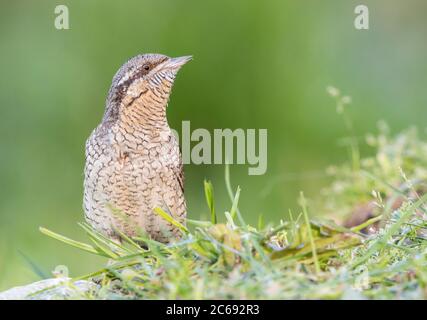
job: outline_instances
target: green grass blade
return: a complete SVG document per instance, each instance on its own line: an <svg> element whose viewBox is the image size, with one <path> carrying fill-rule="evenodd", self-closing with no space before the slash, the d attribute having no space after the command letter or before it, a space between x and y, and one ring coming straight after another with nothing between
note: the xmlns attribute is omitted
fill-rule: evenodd
<svg viewBox="0 0 427 320"><path fill-rule="evenodd" d="M307 203L303 193L302 191L300 194L300 201L303 212L304 217L307 228L308 236L310 241L313 259L314 261L316 273L319 274L321 270L320 271L320 266L318 258L315 244L312 232L307 210Z"/></svg>
<svg viewBox="0 0 427 320"><path fill-rule="evenodd" d="M205 195L208 206L210 210L211 216L211 220L212 224L216 224L217 222L217 217L215 212L214 199L213 186L211 182L211 181L204 180L204 187Z"/></svg>
<svg viewBox="0 0 427 320"><path fill-rule="evenodd" d="M225 168L225 178L226 188L229 195L230 199L232 202L232 209L230 213L231 214L232 214L233 219L237 212L237 214L239 221L242 227L246 227L246 224L242 216L238 207L238 203L240 194L240 188L238 185L236 193L237 194L233 194L230 177L230 173L229 164L226 163Z"/></svg>
<svg viewBox="0 0 427 320"><path fill-rule="evenodd" d="M258 216L258 220L257 225L258 230L260 230L264 229L265 224L264 219L264 217L262 213Z"/></svg>
<svg viewBox="0 0 427 320"><path fill-rule="evenodd" d="M95 254L100 255L104 255L101 253L92 246L81 242L76 241L61 235L42 227L39 227L40 232L46 235L59 241L79 249L85 251Z"/></svg>
<svg viewBox="0 0 427 320"><path fill-rule="evenodd" d="M237 212L237 208L240 195L240 187L238 186L233 200L232 207L230 211L230 213L233 219L235 218Z"/></svg>
<svg viewBox="0 0 427 320"><path fill-rule="evenodd" d="M206 221L190 219L187 219L187 223L196 227L200 227L207 228L213 225L210 221Z"/></svg>
<svg viewBox="0 0 427 320"><path fill-rule="evenodd" d="M43 270L43 268L37 264L37 263L24 253L22 251L18 250L18 252L29 266L32 271L41 279L47 279L51 277L51 275Z"/></svg>
<svg viewBox="0 0 427 320"><path fill-rule="evenodd" d="M100 233L94 230L88 225L84 223L79 223L79 226L83 228L87 234L91 237L92 240L95 239L99 246L100 242L109 248L115 248L120 250L124 253L131 253L133 252L119 243L112 240L106 237ZM111 249L107 249L108 252Z"/></svg>
<svg viewBox="0 0 427 320"><path fill-rule="evenodd" d="M366 253L354 262L350 267L355 268L366 261L371 257L373 253L379 251L382 247L386 246L388 241L399 229L409 218L410 216L414 214L415 210L425 203L427 199L427 194L424 194L419 200L412 204L404 210L400 219L395 222L380 239L376 240L374 244L368 249Z"/></svg>
<svg viewBox="0 0 427 320"><path fill-rule="evenodd" d="M113 228L114 230L120 237L121 238L139 252L147 252L143 248L134 241L120 230L118 228L114 227ZM133 251L129 250L127 251L131 252Z"/></svg>
<svg viewBox="0 0 427 320"><path fill-rule="evenodd" d="M102 246L98 241L98 239L93 237L94 236L89 235L90 238L95 245L98 251L102 252L106 256L110 258L115 260L119 258L120 257L107 247Z"/></svg>
<svg viewBox="0 0 427 320"><path fill-rule="evenodd" d="M156 213L168 222L170 223L185 233L189 233L188 229L183 225L179 222L174 219L171 215L167 213L162 209L159 207L155 207L157 208L154 208L155 213Z"/></svg>

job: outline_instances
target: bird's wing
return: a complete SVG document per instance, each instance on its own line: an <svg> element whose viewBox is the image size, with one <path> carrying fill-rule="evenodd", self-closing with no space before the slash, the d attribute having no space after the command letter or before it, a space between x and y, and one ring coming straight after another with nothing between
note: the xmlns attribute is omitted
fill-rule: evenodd
<svg viewBox="0 0 427 320"><path fill-rule="evenodd" d="M180 158L179 164L176 168L175 166L173 171L176 178L178 182L181 189L182 194L184 194L184 174L182 161Z"/></svg>
<svg viewBox="0 0 427 320"><path fill-rule="evenodd" d="M184 223L185 216L186 212L186 205L184 195L184 173L182 160L179 155L179 162L172 164L172 163L168 166L170 171L174 174L170 177L174 179L169 183L170 192L174 195L166 201L168 208L175 218L178 218L179 222Z"/></svg>

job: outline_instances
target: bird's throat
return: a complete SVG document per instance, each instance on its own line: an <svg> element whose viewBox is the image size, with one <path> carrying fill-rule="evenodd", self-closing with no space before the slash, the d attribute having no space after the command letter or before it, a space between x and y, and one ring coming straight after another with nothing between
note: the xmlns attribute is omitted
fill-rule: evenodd
<svg viewBox="0 0 427 320"><path fill-rule="evenodd" d="M136 97L132 96L125 96L122 102L123 104L121 113L119 119L120 122L125 123L134 127L152 128L159 128L167 126L166 110L168 101L168 96L157 94L153 91L147 90Z"/></svg>

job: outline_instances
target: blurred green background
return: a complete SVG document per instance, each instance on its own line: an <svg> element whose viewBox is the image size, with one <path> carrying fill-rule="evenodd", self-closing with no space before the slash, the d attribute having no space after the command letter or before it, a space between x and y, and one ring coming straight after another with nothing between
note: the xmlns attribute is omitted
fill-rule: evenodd
<svg viewBox="0 0 427 320"><path fill-rule="evenodd" d="M333 84L354 98L349 110L359 137L374 130L379 119L387 120L394 132L414 124L424 129L427 116L426 99L427 73L427 2L390 0L364 1L370 8L370 31L358 31L353 27L354 9L361 2L336 0L262 1L234 0L140 1L73 0L69 1L2 1L0 5L0 147L0 290L37 280L24 256L48 273L58 264L68 265L72 276L96 270L105 261L75 250L42 235L37 228L42 226L80 240L86 239L76 222L83 220L82 191L85 140L102 117L106 95L115 72L128 58L140 53L156 52L174 56L192 54L195 59L179 72L168 110L170 125L179 129L182 120L191 120L191 128L268 128L268 170L264 176L247 176L247 166L231 166L232 183L242 187L241 210L249 222L254 223L262 211L266 221L276 222L297 206L296 198L301 189L309 197L315 197L328 181L322 173L327 166L347 160L347 152L338 142L346 133L343 123L335 111L334 103L324 89ZM224 166L189 166L185 168L189 217L196 218L207 215L202 182L205 177L214 182L218 210L223 211L230 206L224 187ZM70 11L70 30L57 31L54 27L54 7L65 3Z"/></svg>

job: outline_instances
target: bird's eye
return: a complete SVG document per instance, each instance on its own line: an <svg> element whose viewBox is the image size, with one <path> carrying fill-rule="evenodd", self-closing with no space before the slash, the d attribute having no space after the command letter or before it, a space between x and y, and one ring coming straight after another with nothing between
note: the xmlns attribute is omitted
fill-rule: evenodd
<svg viewBox="0 0 427 320"><path fill-rule="evenodd" d="M149 71L150 69L150 65L146 64L144 66L143 64L143 68L145 71Z"/></svg>

